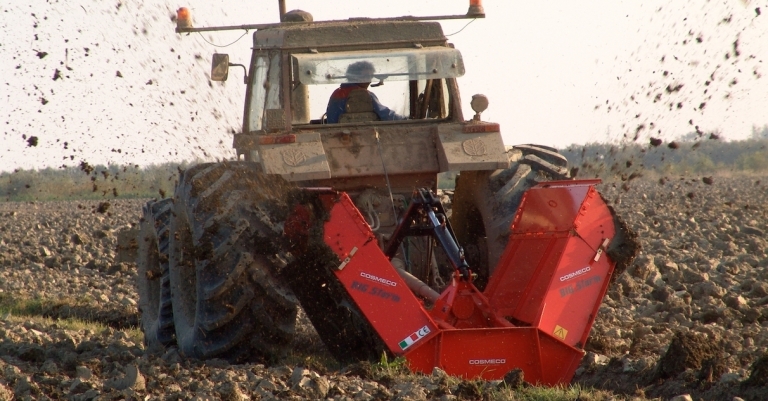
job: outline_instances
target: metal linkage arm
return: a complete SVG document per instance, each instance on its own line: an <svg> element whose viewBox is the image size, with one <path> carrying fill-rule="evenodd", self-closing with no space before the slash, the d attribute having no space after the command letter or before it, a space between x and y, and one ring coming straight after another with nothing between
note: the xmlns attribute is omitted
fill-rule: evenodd
<svg viewBox="0 0 768 401"><path fill-rule="evenodd" d="M422 188L415 191L410 205L403 218L394 231L390 241L385 251L385 255L390 259L394 256L405 237L412 236L431 236L435 238L446 254L452 266L461 273L463 279L469 279L469 266L466 262L463 249L459 245L455 235L446 216L443 205L430 190Z"/></svg>

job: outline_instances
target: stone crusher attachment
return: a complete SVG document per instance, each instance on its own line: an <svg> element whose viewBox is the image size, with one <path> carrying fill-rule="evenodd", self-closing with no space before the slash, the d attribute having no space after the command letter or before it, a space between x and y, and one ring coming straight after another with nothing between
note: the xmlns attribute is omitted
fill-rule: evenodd
<svg viewBox="0 0 768 401"><path fill-rule="evenodd" d="M569 383L584 354L583 348L617 263L605 252L617 233L612 213L595 188L599 180L548 181L527 191L512 223L510 240L485 290L481 292L473 284L472 266L468 266L440 202L427 190L416 191L405 215L386 246L380 247L366 221L346 193L325 189L302 189L285 224L285 234L291 241L296 260L290 265L293 287L302 305L318 301L318 294L324 292L331 302L346 304L353 313L362 315L367 328L392 355L405 357L412 371L430 373L435 366L452 375L467 378L499 379L515 368L523 369L525 381L536 384L553 385ZM455 271L452 280L440 294L403 270L394 258L400 243L405 237L431 235L442 248ZM315 324L335 319L317 307L307 313ZM319 246L309 246L314 241L324 243Z"/></svg>

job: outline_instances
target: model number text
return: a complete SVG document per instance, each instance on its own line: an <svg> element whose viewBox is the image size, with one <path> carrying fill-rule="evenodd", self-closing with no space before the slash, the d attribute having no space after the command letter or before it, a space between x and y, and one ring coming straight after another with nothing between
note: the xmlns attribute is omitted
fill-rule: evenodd
<svg viewBox="0 0 768 401"><path fill-rule="evenodd" d="M565 297L580 291L597 283L601 281L601 276L593 276L578 281L570 285L559 290L561 297Z"/></svg>
<svg viewBox="0 0 768 401"><path fill-rule="evenodd" d="M366 283L362 283L357 281L353 281L351 285L351 289L372 295L377 296L383 299L390 300L394 302L400 302L400 297L396 294L387 291L377 286L370 285Z"/></svg>

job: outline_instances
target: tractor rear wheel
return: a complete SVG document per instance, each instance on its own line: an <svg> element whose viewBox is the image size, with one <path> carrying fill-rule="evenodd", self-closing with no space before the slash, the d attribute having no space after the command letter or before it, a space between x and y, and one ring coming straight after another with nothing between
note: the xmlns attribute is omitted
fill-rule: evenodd
<svg viewBox="0 0 768 401"><path fill-rule="evenodd" d="M276 279L276 267L269 258L278 252L272 240L282 232L277 223L281 211L276 200L281 200L287 184L281 178L263 175L257 165L245 162L199 164L183 173L174 198L174 215L171 222L170 279L177 342L182 355L201 359L220 358L233 362L252 360L276 360L285 356L293 339L297 310L297 301L293 294Z"/></svg>
<svg viewBox="0 0 768 401"><path fill-rule="evenodd" d="M303 309L331 355L342 364L366 360L372 361L380 357L386 348L370 322L366 319L334 272L340 263L339 258L325 242L324 225L327 217L325 209L316 194L297 192L291 198L291 209L302 208L308 212L304 221L286 222L286 226L305 226L307 237L301 240L292 240L291 251L296 257L282 271L282 276L300 301Z"/></svg>
<svg viewBox="0 0 768 401"><path fill-rule="evenodd" d="M137 265L138 277L139 308L141 313L141 328L144 333L145 346L155 349L173 344L174 340L173 312L171 302L168 268L169 229L172 206L172 199L164 199L159 201L149 201L143 208L143 216L140 222Z"/></svg>
<svg viewBox="0 0 768 401"><path fill-rule="evenodd" d="M456 233L459 243L464 249L467 260L474 273L478 275L475 284L482 291L496 266L508 242L511 223L526 191L540 182L568 178L567 160L552 148L534 145L522 145L508 150L511 166L507 169L492 171L471 171L461 172L457 180L452 206L451 223Z"/></svg>

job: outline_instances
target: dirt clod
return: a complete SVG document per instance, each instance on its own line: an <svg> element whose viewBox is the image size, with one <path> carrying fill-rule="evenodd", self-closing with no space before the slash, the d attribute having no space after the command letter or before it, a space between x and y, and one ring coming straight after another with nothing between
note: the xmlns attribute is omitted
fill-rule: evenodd
<svg viewBox="0 0 768 401"><path fill-rule="evenodd" d="M110 207L110 203L108 202L100 202L97 207L96 210L96 212L103 214L107 212L108 211Z"/></svg>
<svg viewBox="0 0 768 401"><path fill-rule="evenodd" d="M672 341L667 351L659 361L657 369L657 376L662 379L672 378L682 373L687 369L701 369L705 361L711 360L715 360L722 357L717 341L699 334L678 332Z"/></svg>
<svg viewBox="0 0 768 401"><path fill-rule="evenodd" d="M482 399L482 393L480 384L476 381L472 381L464 380L458 385L457 390L455 394L459 400L475 400Z"/></svg>
<svg viewBox="0 0 768 401"><path fill-rule="evenodd" d="M503 379L504 384L512 388L520 388L525 384L524 379L524 372L520 369L513 369L506 374Z"/></svg>
<svg viewBox="0 0 768 401"><path fill-rule="evenodd" d="M705 360L702 364L702 367L699 371L697 375L698 380L704 383L710 383L717 382L720 377L724 374L728 372L728 368L723 358L713 358Z"/></svg>
<svg viewBox="0 0 768 401"><path fill-rule="evenodd" d="M608 247L607 253L616 264L612 279L613 280L623 273L632 263L639 253L642 247L639 241L637 233L632 230L618 215L613 208L609 206L614 217L614 223L617 229L616 235Z"/></svg>
<svg viewBox="0 0 768 401"><path fill-rule="evenodd" d="M368 380L373 379L374 375L373 368L372 364L368 361L363 361L351 364L341 372L345 375L350 376L356 376Z"/></svg>
<svg viewBox="0 0 768 401"><path fill-rule="evenodd" d="M768 386L768 353L762 355L759 359L752 364L750 376L744 382L744 386Z"/></svg>

